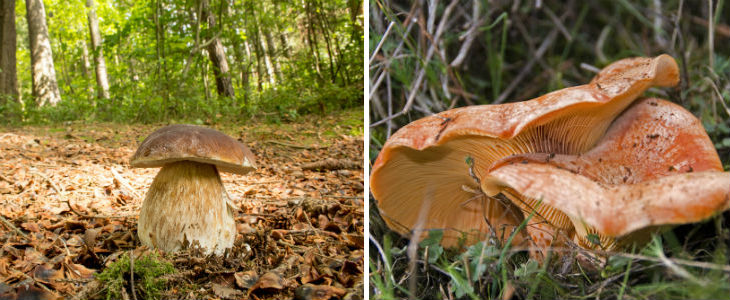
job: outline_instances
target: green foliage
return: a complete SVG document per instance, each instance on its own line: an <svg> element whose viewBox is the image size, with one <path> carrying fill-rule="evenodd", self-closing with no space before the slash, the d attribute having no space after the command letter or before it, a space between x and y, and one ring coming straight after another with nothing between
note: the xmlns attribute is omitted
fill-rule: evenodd
<svg viewBox="0 0 730 300"><path fill-rule="evenodd" d="M539 266L537 261L533 260L528 260L528 261L522 264L519 268L515 270L514 275L517 277L527 277L531 276L539 271Z"/></svg>
<svg viewBox="0 0 730 300"><path fill-rule="evenodd" d="M425 249L424 255L426 255L428 263L435 263L443 253L443 248L440 244L443 237L443 231L439 230L433 230L428 232L428 237L423 240L419 243L419 247Z"/></svg>
<svg viewBox="0 0 730 300"><path fill-rule="evenodd" d="M136 293L143 299L161 299L160 293L165 289L166 280L160 277L164 275L174 273L175 269L171 263L161 260L155 253L134 259L134 281L136 289ZM130 261L129 254L125 252L118 260L107 267L97 278L104 286L106 293L106 299L122 299L122 289L126 289L129 285L130 271Z"/></svg>
<svg viewBox="0 0 730 300"><path fill-rule="evenodd" d="M18 0L16 5L18 44L17 57L20 103L8 103L0 105L0 113L13 125L55 123L68 121L163 122L174 120L213 122L265 115L275 122L290 120L306 114L324 114L363 105L363 30L362 7L359 1L266 2L246 0L208 0L210 9L216 18L216 27L211 27L204 19L199 23L198 4L202 1L168 1L146 0L138 1L94 0L103 42L101 48L106 64L110 86L110 99L99 99L94 69L94 53L89 36L86 1L78 0L67 1L53 0L44 1L58 85L63 99L55 108L38 107L32 95L29 48L24 2ZM197 36L197 45L207 44L213 36L219 38L225 50L235 97L217 96L216 75L205 46L195 48Z"/></svg>

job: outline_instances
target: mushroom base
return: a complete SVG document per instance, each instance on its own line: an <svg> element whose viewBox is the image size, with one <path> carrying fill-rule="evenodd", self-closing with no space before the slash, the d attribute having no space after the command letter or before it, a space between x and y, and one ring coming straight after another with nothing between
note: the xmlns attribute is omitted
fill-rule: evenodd
<svg viewBox="0 0 730 300"><path fill-rule="evenodd" d="M232 247L236 234L236 229L232 209L228 204L228 196L221 181L218 171L214 165L188 161L182 161L165 165L156 176L147 194L140 213L138 228L138 235L143 245L160 249L167 252L172 252L192 247L199 247L207 254L214 253L219 256L227 249Z"/></svg>

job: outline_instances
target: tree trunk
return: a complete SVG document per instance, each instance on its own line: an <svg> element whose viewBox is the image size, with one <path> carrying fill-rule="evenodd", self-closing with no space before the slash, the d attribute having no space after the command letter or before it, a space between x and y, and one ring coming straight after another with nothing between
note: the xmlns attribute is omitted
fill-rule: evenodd
<svg viewBox="0 0 730 300"><path fill-rule="evenodd" d="M306 36L310 51L311 54L314 59L313 66L317 76L320 80L322 79L320 67L320 59L318 53L319 46L317 42L316 33L314 25L314 18L312 10L310 1L304 1L305 5L306 14L307 22L307 30Z"/></svg>
<svg viewBox="0 0 730 300"><path fill-rule="evenodd" d="M252 68L253 60L251 59L252 55L251 47L247 41L244 41L244 48L248 62L245 67L242 71L242 80L244 84L244 100L247 105L248 97L250 93L251 80ZM261 87L259 84L259 92Z"/></svg>
<svg viewBox="0 0 730 300"><path fill-rule="evenodd" d="M266 41L268 51L268 55L271 61L276 79L277 82L282 78L281 71L281 66L279 62L278 56L274 40L272 37L271 31L267 30L264 34Z"/></svg>
<svg viewBox="0 0 730 300"><path fill-rule="evenodd" d="M330 77L330 81L334 84L336 81L337 76L336 67L336 60L335 62L336 54L332 48L331 36L328 24L322 8L316 10L316 14L319 25L320 31L324 38L326 49L328 54ZM321 2L315 2L316 4L321 6Z"/></svg>
<svg viewBox="0 0 730 300"><path fill-rule="evenodd" d="M95 11L94 4L94 0L86 0L86 5L88 9L88 21L92 47L94 53L95 69L97 85L99 89L99 97L105 99L109 99L109 85L106 66L101 45L101 39L98 22Z"/></svg>
<svg viewBox="0 0 730 300"><path fill-rule="evenodd" d="M27 20L30 44L31 62L32 84L33 95L37 100L39 107L47 104L54 106L61 101L61 97L57 83L52 54L51 46L48 33L45 16L45 11L42 0L26 0Z"/></svg>
<svg viewBox="0 0 730 300"><path fill-rule="evenodd" d="M257 38L259 38L258 42L261 47L261 52L263 56L266 68L269 81L272 85L276 84L274 68L271 59L269 55L270 51L267 47L267 46L261 38L261 34L257 34Z"/></svg>
<svg viewBox="0 0 730 300"><path fill-rule="evenodd" d="M81 46L82 48L82 69L85 79L88 79L90 74L89 75L90 64L88 48L85 40L82 40Z"/></svg>
<svg viewBox="0 0 730 300"><path fill-rule="evenodd" d="M359 34L363 29L357 19L363 12L363 0L347 0L348 10L350 14L350 18L352 31L351 37L354 42L360 41Z"/></svg>
<svg viewBox="0 0 730 300"><path fill-rule="evenodd" d="M248 2L248 6L246 7L249 11L249 15L253 17L249 18L245 18L246 25L248 19L253 19L253 32L255 36L251 39L253 43L253 52L255 52L256 58L257 88L259 92L263 90L263 83L264 77L262 67L262 60L263 54L261 50L259 35L259 27L258 22L256 16L255 8L252 2ZM248 26L245 27L248 29Z"/></svg>
<svg viewBox="0 0 730 300"><path fill-rule="evenodd" d="M285 30L280 26L280 22L276 22L276 32L280 33L278 34L280 42L280 48L283 55L287 60L288 61L290 57L290 51L287 39ZM274 1L274 5L275 13L280 16L283 16L284 11L280 9L278 1Z"/></svg>
<svg viewBox="0 0 730 300"><path fill-rule="evenodd" d="M0 9L0 104L4 104L7 96L18 99L18 88L16 64L16 39L15 16L15 0L3 0Z"/></svg>
<svg viewBox="0 0 730 300"><path fill-rule="evenodd" d="M216 25L215 15L210 13L210 9L208 0L202 0L201 18L208 21L208 39L213 39L207 47L209 58L212 64L216 82L217 93L221 96L230 98L234 98L235 94L230 76L229 68L224 48L219 38L212 33Z"/></svg>

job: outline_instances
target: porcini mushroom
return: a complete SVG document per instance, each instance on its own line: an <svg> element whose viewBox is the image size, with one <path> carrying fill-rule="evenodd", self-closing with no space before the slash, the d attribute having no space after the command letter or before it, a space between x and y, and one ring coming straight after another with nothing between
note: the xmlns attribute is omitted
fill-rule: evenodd
<svg viewBox="0 0 730 300"><path fill-rule="evenodd" d="M138 228L138 235L142 244L170 252L196 245L205 253L213 253L219 255L232 246L236 235L232 209L229 203L229 198L221 181L219 171L243 174L255 169L254 156L246 146L217 130L191 125L171 125L156 130L143 141L129 162L132 168L148 168L161 167L148 191L140 213Z"/></svg>
<svg viewBox="0 0 730 300"><path fill-rule="evenodd" d="M678 68L671 56L661 55L655 58L631 58L614 63L598 74L591 83L556 91L528 101L495 105L470 106L447 111L412 122L399 130L387 141L374 164L371 176L371 190L383 217L389 227L402 234L411 234L414 229L419 231L414 238L425 237L424 230L444 229L443 246L455 246L462 234L467 233L467 243L482 239L486 235L495 234L504 240L521 221L522 216L514 213L514 205L485 196L503 192L505 186L479 180L487 176L481 171L488 169L495 161L510 155L522 153L552 153L575 154L587 151L602 137L612 120L650 86L672 86L678 82ZM543 210L537 218L551 214L551 211ZM567 218L558 226L571 226ZM523 240L519 234L514 241L519 243Z"/></svg>
<svg viewBox="0 0 730 300"><path fill-rule="evenodd" d="M672 224L680 224L699 221L729 208L730 175L723 170L718 154L699 120L679 105L660 99L651 98L639 100L617 118L597 146L582 155L548 154L522 154L511 156L494 164L488 174L525 199L541 199L543 205L557 209L571 219L576 231L575 241L582 247L610 249L641 241L657 227ZM598 239L588 240L588 234L596 234Z"/></svg>

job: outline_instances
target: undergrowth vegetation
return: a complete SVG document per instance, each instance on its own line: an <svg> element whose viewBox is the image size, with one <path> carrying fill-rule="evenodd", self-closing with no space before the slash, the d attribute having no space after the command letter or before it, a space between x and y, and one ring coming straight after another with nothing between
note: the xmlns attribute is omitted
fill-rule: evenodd
<svg viewBox="0 0 730 300"><path fill-rule="evenodd" d="M138 293L145 299L160 299L161 293L166 287L166 280L162 276L174 273L175 269L172 264L162 259L155 254L148 254L141 257L136 257L131 261L129 253L125 253L115 262L111 264L101 273L96 277L103 285L103 291L106 295L105 299L126 299L134 292L126 290L130 285L125 282L135 282L135 289L134 293Z"/></svg>
<svg viewBox="0 0 730 300"><path fill-rule="evenodd" d="M411 121L455 107L528 100L557 89L587 83L601 68L618 59L634 56L655 56L665 52L676 59L681 70L679 87L651 89L644 95L660 97L682 105L701 120L716 148L726 171L730 169L730 28L730 5L724 1L497 1L408 1L374 0L370 2L370 160L374 160L390 134ZM436 231L417 244L388 229L379 214L376 200L371 197L370 217L370 291L373 299L479 299L586 298L631 299L727 298L730 293L730 214L726 212L702 223L678 226L655 236L649 244L628 249L624 252L604 253L609 258L591 269L578 263L582 251L576 248L553 249L554 253L543 265L531 259L525 251L518 251L493 240L454 249L444 249L438 244L442 234Z"/></svg>
<svg viewBox="0 0 730 300"><path fill-rule="evenodd" d="M360 83L348 86L327 85L321 88L311 88L282 86L277 89L257 93L249 103L244 103L235 99L216 97L207 100L201 96L189 95L185 97L173 98L167 100L151 95L122 93L116 98L97 100L95 106L85 98L66 98L55 107L45 106L41 107L33 106L23 107L18 102L9 101L0 106L0 115L14 116L5 120L11 125L29 125L50 124L73 121L133 123L150 123L176 121L201 124L210 124L230 122L239 123L243 120L254 119L271 122L294 121L306 115L322 115L362 108L363 90Z"/></svg>

